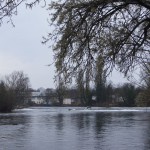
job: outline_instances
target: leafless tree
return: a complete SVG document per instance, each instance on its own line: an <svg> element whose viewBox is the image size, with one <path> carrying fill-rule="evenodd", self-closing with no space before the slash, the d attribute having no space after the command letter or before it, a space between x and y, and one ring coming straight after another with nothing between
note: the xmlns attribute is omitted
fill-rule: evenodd
<svg viewBox="0 0 150 150"><path fill-rule="evenodd" d="M31 94L29 90L30 85L29 78L21 71L14 71L14 72L6 76L5 77L5 81L4 81L7 88L7 89L11 90L14 94L15 98L17 104L22 104L26 101L25 100L29 99L30 95L31 97L30 93Z"/></svg>

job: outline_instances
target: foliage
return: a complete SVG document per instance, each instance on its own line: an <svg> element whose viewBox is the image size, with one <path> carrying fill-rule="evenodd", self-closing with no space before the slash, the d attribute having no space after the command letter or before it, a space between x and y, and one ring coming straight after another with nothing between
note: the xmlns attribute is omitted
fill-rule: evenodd
<svg viewBox="0 0 150 150"><path fill-rule="evenodd" d="M149 62L147 63L143 63L143 65L140 77L141 77L142 89L143 89L139 94L136 100L136 104L139 106L150 106L150 64Z"/></svg>
<svg viewBox="0 0 150 150"><path fill-rule="evenodd" d="M14 95L13 92L7 89L4 82L2 80L0 83L0 112L10 112L14 107L15 103L14 99Z"/></svg>
<svg viewBox="0 0 150 150"><path fill-rule="evenodd" d="M104 65L103 58L100 56L97 60L96 64L95 73L95 80L96 96L97 104L100 105L101 105L101 104L106 102L106 72L104 70Z"/></svg>
<svg viewBox="0 0 150 150"><path fill-rule="evenodd" d="M137 90L136 90L135 86L130 83L126 83L124 84L120 87L119 87L118 91L118 95L122 98L123 102L123 105L126 106L131 107L135 106L135 101L136 97L138 94Z"/></svg>
<svg viewBox="0 0 150 150"><path fill-rule="evenodd" d="M114 92L114 87L111 82L109 84L108 82L105 88L106 93L105 91L106 97L105 95L106 99L106 104L109 105L112 103Z"/></svg>
<svg viewBox="0 0 150 150"><path fill-rule="evenodd" d="M139 93L136 99L136 106L141 107L145 107L150 106L150 90L148 89L146 90L145 90Z"/></svg>
<svg viewBox="0 0 150 150"><path fill-rule="evenodd" d="M58 76L57 80L56 83L57 81L56 90L56 96L59 102L59 105L62 106L63 105L63 101L65 94L66 90L66 86L65 86L62 78L60 77L62 76Z"/></svg>
<svg viewBox="0 0 150 150"><path fill-rule="evenodd" d="M78 93L81 103L82 106L86 105L85 92L85 87L84 74L82 68L78 73L76 77L76 82Z"/></svg>
<svg viewBox="0 0 150 150"><path fill-rule="evenodd" d="M47 88L45 94L45 99L44 99L46 103L46 105L58 105L58 99L57 101L58 98L57 91L56 91L52 89Z"/></svg>
<svg viewBox="0 0 150 150"><path fill-rule="evenodd" d="M50 5L49 9L52 13L52 18L51 20L54 27L54 32L50 33L46 39L45 37L43 43L53 40L53 51L54 49L56 63L55 64L58 72L63 74L67 81L70 77L74 76L82 69L92 77L92 72L96 65L97 58L101 55L105 64L105 69L111 71L117 65L122 72L126 74L134 68L138 64L144 61L149 61L150 31L150 2L146 0L136 0L132 1L126 0L127 1L118 0L120 1L100 0L60 0L58 1L52 1Z"/></svg>
<svg viewBox="0 0 150 150"><path fill-rule="evenodd" d="M76 78L76 83L79 96L81 103L82 106L88 106L92 105L92 93L90 87L90 82L89 75L88 73L84 74L84 70L80 69L80 70L75 78Z"/></svg>
<svg viewBox="0 0 150 150"><path fill-rule="evenodd" d="M143 85L141 85L147 89L150 89L150 62L146 62L148 63L142 63L143 66L142 67L141 74L140 72L141 83L143 83Z"/></svg>

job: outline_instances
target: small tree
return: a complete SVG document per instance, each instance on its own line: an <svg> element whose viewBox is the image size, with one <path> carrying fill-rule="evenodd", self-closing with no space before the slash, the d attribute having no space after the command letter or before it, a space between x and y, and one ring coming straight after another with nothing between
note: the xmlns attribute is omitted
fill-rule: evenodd
<svg viewBox="0 0 150 150"><path fill-rule="evenodd" d="M92 104L92 93L90 87L90 83L89 70L86 71L86 73L83 69L79 69L76 77L74 78L76 78L76 82L78 94L80 99L81 105L82 106L91 106Z"/></svg>
<svg viewBox="0 0 150 150"><path fill-rule="evenodd" d="M78 93L82 107L83 106L86 104L85 95L84 79L84 74L82 68L78 73L76 78L76 82Z"/></svg>
<svg viewBox="0 0 150 150"><path fill-rule="evenodd" d="M96 96L97 104L100 105L104 105L102 104L106 103L106 72L104 70L104 62L102 57L100 55L97 59L95 71L95 80Z"/></svg>
<svg viewBox="0 0 150 150"><path fill-rule="evenodd" d="M142 89L143 89L139 94L136 100L137 107L138 106L150 106L150 63L143 63L143 65L142 70L140 76L141 77Z"/></svg>
<svg viewBox="0 0 150 150"><path fill-rule="evenodd" d="M2 81L0 83L0 112L9 112L13 110L11 109L14 109L16 103L15 102L14 92L6 87L5 83Z"/></svg>
<svg viewBox="0 0 150 150"><path fill-rule="evenodd" d="M45 101L47 105L51 104L55 104L56 102L56 92L53 91L55 90L47 88L45 92Z"/></svg>
<svg viewBox="0 0 150 150"><path fill-rule="evenodd" d="M59 102L59 105L62 106L63 104L63 100L65 95L66 87L65 87L63 79L62 79L60 75L59 77L58 75L57 79L56 83L57 81L56 90L56 96Z"/></svg>
<svg viewBox="0 0 150 150"><path fill-rule="evenodd" d="M29 89L30 85L29 82L29 78L21 71L14 71L14 72L6 76L5 77L5 82L7 89L8 89L14 92L16 103L17 105L24 104L27 99L29 99L30 95L31 94Z"/></svg>
<svg viewBox="0 0 150 150"><path fill-rule="evenodd" d="M114 91L114 87L113 87L112 83L110 83L106 85L106 90L105 88L106 93L105 91L106 97L106 101L108 105L112 103Z"/></svg>
<svg viewBox="0 0 150 150"><path fill-rule="evenodd" d="M123 102L123 105L126 106L131 107L135 106L135 99L138 93L137 94L135 86L130 83L126 83L124 84L120 87L118 89L118 95L122 98Z"/></svg>
<svg viewBox="0 0 150 150"><path fill-rule="evenodd" d="M5 76L4 81L3 81L5 85L5 87L10 94L11 92L11 94L15 100L15 106L16 106L19 105L17 106L23 105L27 102L26 101L30 99L31 93L29 89L30 85L29 82L29 78L21 71L14 71L14 72L10 74Z"/></svg>

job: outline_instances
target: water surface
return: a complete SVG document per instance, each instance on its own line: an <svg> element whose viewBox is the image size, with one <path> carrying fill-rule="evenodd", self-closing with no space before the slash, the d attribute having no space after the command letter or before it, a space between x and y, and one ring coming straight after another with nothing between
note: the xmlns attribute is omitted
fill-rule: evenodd
<svg viewBox="0 0 150 150"><path fill-rule="evenodd" d="M134 150L146 150L150 149L150 108L94 108L90 109L82 108L58 108L52 107L47 108L45 107L39 107L37 108L32 108L17 110L10 114L0 114L0 150Z"/></svg>

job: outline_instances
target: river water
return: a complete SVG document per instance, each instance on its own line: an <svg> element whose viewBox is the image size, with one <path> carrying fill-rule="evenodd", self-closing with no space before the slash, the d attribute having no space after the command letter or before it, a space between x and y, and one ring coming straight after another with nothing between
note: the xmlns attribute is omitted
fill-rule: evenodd
<svg viewBox="0 0 150 150"><path fill-rule="evenodd" d="M37 108L29 108L20 110L16 110L10 114L0 114L0 150L150 150L150 108L93 108L89 109L83 108L72 108L46 107L39 107Z"/></svg>

